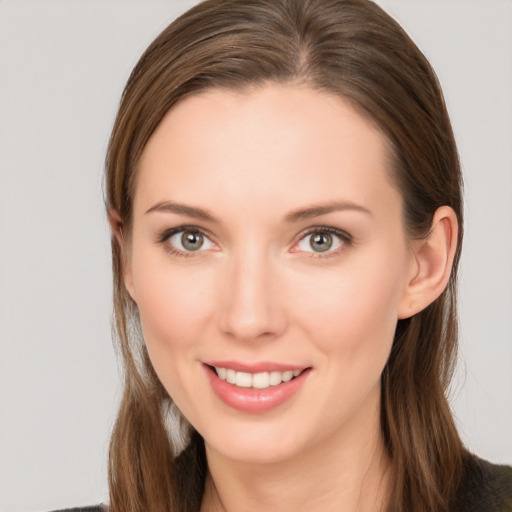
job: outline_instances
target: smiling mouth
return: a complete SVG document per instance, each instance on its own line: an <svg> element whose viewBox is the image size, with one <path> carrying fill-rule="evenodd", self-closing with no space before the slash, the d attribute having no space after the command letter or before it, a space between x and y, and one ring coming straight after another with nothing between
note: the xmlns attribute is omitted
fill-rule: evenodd
<svg viewBox="0 0 512 512"><path fill-rule="evenodd" d="M234 369L208 365L209 368L222 380L237 387L245 388L264 389L282 384L290 381L300 376L302 372L306 371L308 368L301 370L296 370L276 371L252 373L240 371L235 371Z"/></svg>

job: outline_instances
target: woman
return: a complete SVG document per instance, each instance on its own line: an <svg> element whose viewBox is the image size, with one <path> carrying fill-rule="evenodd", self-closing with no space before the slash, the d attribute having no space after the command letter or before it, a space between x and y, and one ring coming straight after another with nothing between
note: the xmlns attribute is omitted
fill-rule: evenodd
<svg viewBox="0 0 512 512"><path fill-rule="evenodd" d="M372 2L361 0L212 0L201 3L169 26L149 47L130 76L122 99L107 155L107 205L112 234L116 325L125 366L124 393L110 448L110 511L316 510L427 511L460 510L512 510L512 471L508 468L493 466L467 453L459 439L445 395L454 364L457 342L456 281L462 236L461 176L453 134L436 77L425 58L396 23Z"/></svg>

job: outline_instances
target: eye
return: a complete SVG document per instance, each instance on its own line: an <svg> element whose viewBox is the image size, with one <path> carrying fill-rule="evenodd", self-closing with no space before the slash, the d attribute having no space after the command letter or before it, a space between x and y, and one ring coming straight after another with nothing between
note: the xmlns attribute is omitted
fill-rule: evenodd
<svg viewBox="0 0 512 512"><path fill-rule="evenodd" d="M306 252L311 252L319 254L324 253L334 252L345 244L346 245L350 244L351 239L349 235L339 230L331 228L318 228L302 237L297 246L299 250Z"/></svg>
<svg viewBox="0 0 512 512"><path fill-rule="evenodd" d="M200 231L193 228L183 229L169 234L165 237L168 243L174 251L181 253L198 252L204 250L210 249L214 247L213 243Z"/></svg>

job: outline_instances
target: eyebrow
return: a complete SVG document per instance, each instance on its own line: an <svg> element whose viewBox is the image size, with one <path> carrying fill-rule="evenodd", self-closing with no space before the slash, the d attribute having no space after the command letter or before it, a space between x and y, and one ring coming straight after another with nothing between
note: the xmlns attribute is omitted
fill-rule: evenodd
<svg viewBox="0 0 512 512"><path fill-rule="evenodd" d="M168 212L183 215L202 220L212 222L218 222L210 211L204 209L170 201L162 201L149 208L145 213L147 214L153 212Z"/></svg>
<svg viewBox="0 0 512 512"><path fill-rule="evenodd" d="M371 211L364 207L355 203L347 201L341 202L332 202L324 204L319 204L295 210L287 214L284 218L285 222L290 223L295 223L338 211L357 211L372 216ZM168 212L187 216L205 221L216 223L219 222L209 210L204 209L170 201L162 201L157 203L145 212L147 214L153 212Z"/></svg>
<svg viewBox="0 0 512 512"><path fill-rule="evenodd" d="M324 204L312 205L312 206L295 210L287 214L284 219L287 223L294 223L300 221L307 220L319 216L338 211L347 211L347 210L360 212L371 216L373 215L371 211L364 207L355 203L348 201L344 201L342 202L332 202Z"/></svg>

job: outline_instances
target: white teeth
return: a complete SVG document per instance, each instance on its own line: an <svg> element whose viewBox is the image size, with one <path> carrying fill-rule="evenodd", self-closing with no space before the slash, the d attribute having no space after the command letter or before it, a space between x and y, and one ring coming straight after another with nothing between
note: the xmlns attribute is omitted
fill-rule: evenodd
<svg viewBox="0 0 512 512"><path fill-rule="evenodd" d="M242 372L236 372L236 385L240 387L251 387L252 385L252 376L250 373Z"/></svg>
<svg viewBox="0 0 512 512"><path fill-rule="evenodd" d="M264 372L262 373L254 374L252 378L252 387L260 389L262 389L266 388L270 386L270 379L269 374L268 372Z"/></svg>
<svg viewBox="0 0 512 512"><path fill-rule="evenodd" d="M270 385L272 385L272 386L280 384L282 381L281 376L281 372L277 371L274 371L270 372Z"/></svg>
<svg viewBox="0 0 512 512"><path fill-rule="evenodd" d="M237 386L248 388L252 387L258 389L263 389L281 384L281 383L290 381L291 379L300 375L303 370L290 370L282 372L278 371L264 372L253 374L246 372L238 372L232 369L219 367L215 367L215 369L219 378Z"/></svg>
<svg viewBox="0 0 512 512"><path fill-rule="evenodd" d="M227 369L226 372L226 381L231 384L236 384L236 373L235 371L231 369Z"/></svg>
<svg viewBox="0 0 512 512"><path fill-rule="evenodd" d="M291 380L293 377L293 371L285 371L284 373L283 371L282 378L283 382L287 382Z"/></svg>

